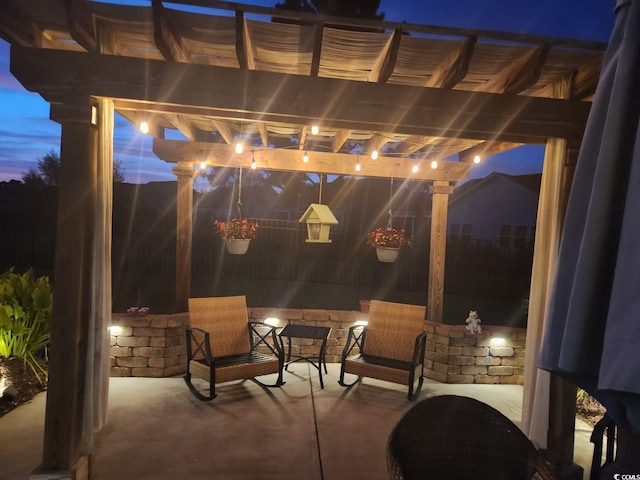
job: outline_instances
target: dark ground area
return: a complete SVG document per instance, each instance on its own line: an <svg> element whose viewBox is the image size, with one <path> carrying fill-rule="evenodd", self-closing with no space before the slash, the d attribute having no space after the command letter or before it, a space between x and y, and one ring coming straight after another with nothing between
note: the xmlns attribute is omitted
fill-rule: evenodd
<svg viewBox="0 0 640 480"><path fill-rule="evenodd" d="M0 358L0 385L13 386L17 392L16 396L6 394L0 397L0 417L14 409L20 405L29 401L39 393L46 390L47 384L47 380L41 376L36 375L30 367L24 364L22 360L12 356L10 359Z"/></svg>

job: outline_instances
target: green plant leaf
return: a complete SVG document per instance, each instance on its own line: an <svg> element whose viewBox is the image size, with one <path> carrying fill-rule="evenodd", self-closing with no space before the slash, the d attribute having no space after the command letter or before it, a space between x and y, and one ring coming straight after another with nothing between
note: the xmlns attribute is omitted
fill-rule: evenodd
<svg viewBox="0 0 640 480"><path fill-rule="evenodd" d="M0 306L0 330L9 330L12 324L13 308L10 306L5 304Z"/></svg>

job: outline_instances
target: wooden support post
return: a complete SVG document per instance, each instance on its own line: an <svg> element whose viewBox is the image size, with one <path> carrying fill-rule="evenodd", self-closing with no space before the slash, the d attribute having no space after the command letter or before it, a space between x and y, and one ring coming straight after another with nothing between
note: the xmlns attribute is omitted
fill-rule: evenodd
<svg viewBox="0 0 640 480"><path fill-rule="evenodd" d="M88 479L91 449L83 435L83 427L85 420L85 390L89 324L93 282L92 269L96 212L96 168L98 131L92 120L96 116L89 97L73 103L51 105L51 118L62 123L61 153L54 279L54 291L48 386L44 434L43 463L31 478L42 476L38 472L57 473L56 478Z"/></svg>
<svg viewBox="0 0 640 480"><path fill-rule="evenodd" d="M434 181L430 191L433 195L432 202L432 209L430 251L429 273L427 299L427 320L434 322L442 323L443 319L444 287L445 260L446 246L446 236L448 205L449 196L453 191L453 187L449 185L449 181Z"/></svg>
<svg viewBox="0 0 640 480"><path fill-rule="evenodd" d="M173 172L177 177L177 207L176 230L176 295L175 304L177 312L184 312L188 311L188 299L190 295L192 240L193 191L193 175L194 171L190 163L179 163L177 167L174 167Z"/></svg>
<svg viewBox="0 0 640 480"><path fill-rule="evenodd" d="M584 472L582 467L574 463L575 429L576 403L577 388L563 379L555 375L550 375L549 402L549 425L546 456L560 480L582 480Z"/></svg>

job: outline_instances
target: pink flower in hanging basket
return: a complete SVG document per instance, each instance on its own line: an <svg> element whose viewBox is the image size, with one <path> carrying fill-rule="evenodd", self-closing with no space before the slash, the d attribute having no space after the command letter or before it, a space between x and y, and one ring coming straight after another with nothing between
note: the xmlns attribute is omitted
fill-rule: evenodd
<svg viewBox="0 0 640 480"><path fill-rule="evenodd" d="M213 225L215 234L226 240L231 239L255 239L258 227L258 223L245 219L235 218L227 222L223 222L215 220Z"/></svg>
<svg viewBox="0 0 640 480"><path fill-rule="evenodd" d="M396 229L389 227L383 228L381 227L367 234L368 239L367 244L377 247L398 248L410 246L410 243L407 237L404 229Z"/></svg>

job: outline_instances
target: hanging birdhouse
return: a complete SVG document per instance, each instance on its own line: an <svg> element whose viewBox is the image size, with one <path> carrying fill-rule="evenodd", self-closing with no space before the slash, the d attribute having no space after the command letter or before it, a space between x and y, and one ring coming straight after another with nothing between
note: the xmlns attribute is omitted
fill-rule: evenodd
<svg viewBox="0 0 640 480"><path fill-rule="evenodd" d="M330 230L330 226L339 223L327 205L312 203L299 220L300 223L307 223L307 239L304 241L311 243L331 243L331 239L329 238Z"/></svg>

